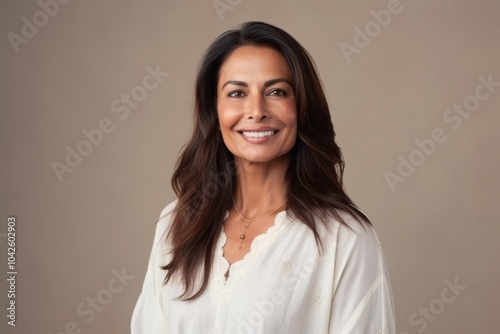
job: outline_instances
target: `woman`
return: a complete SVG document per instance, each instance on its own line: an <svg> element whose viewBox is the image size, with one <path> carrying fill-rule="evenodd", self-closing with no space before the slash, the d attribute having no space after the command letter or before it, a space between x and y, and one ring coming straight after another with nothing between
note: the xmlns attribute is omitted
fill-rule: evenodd
<svg viewBox="0 0 500 334"><path fill-rule="evenodd" d="M182 152L172 179L172 185L178 199L162 210L143 288L132 317L132 334L175 333L287 333L395 333L393 302L385 259L375 232L367 217L357 208L343 190L342 176L344 164L340 150L334 140L335 136L326 99L314 66L307 52L289 34L278 28L261 22L250 22L219 36L205 54L196 80L195 128L191 139Z"/></svg>

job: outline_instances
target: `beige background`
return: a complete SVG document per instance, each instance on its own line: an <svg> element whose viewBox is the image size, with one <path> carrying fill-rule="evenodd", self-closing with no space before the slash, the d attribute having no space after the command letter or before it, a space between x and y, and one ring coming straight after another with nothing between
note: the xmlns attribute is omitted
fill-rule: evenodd
<svg viewBox="0 0 500 334"><path fill-rule="evenodd" d="M474 94L479 75L500 81L500 4L497 0L465 1L401 0L402 11L348 62L340 48L342 42L354 44L355 26L362 28L373 19L369 11L386 9L389 1L260 1L221 0L230 8L219 17L212 0L192 1L72 1L59 7L59 12L15 53L6 35L11 32L22 35L23 16L31 21L41 8L37 1L3 1L0 6L1 58L1 191L0 268L6 272L6 223L8 215L16 215L18 223L17 327L6 326L5 307L7 301L5 279L1 284L1 333L63 333L72 321L84 333L127 333L131 314L143 280L154 230L154 223L162 208L174 198L168 182L179 150L190 134L193 84L196 67L204 50L218 34L246 20L263 20L284 28L299 40L315 58L328 97L339 142L346 159L346 186L350 195L373 220L382 243L390 269L398 320L398 333L498 333L500 269L498 265L500 221L498 212L500 160L498 156L500 86L455 130L442 119L447 109ZM393 192L383 176L386 171L397 173L400 155L407 158L418 149L414 141L429 137L434 128L442 128L447 139L402 183L397 183ZM97 128L103 118L109 118L115 127L60 183L51 165L55 161L64 163L67 145L74 149L85 138L81 131ZM171 74L122 120L110 107L113 101L142 83L147 67L156 67ZM77 306L99 296L108 303L93 319L77 314ZM448 305L439 300L446 281L455 281L468 287ZM120 292L109 293L108 283L121 268L133 278ZM430 306L438 314L427 320L417 313Z"/></svg>

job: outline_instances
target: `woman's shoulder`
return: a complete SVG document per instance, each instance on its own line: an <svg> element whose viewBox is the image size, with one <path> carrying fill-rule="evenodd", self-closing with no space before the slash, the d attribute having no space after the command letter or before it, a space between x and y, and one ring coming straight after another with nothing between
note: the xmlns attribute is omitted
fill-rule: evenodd
<svg viewBox="0 0 500 334"><path fill-rule="evenodd" d="M170 219L170 217L178 203L178 199L175 199L166 205L161 211L159 219L159 223L162 222L164 223Z"/></svg>
<svg viewBox="0 0 500 334"><path fill-rule="evenodd" d="M373 224L366 218L368 218L365 213L363 213L366 217L343 210L337 210L340 216L343 220L345 224L339 222L338 235L338 242L349 248L352 247L361 247L373 250L380 250L381 248L380 242Z"/></svg>
<svg viewBox="0 0 500 334"><path fill-rule="evenodd" d="M343 220L344 224L342 224L338 221L342 227L349 230L353 233L359 235L367 232L368 227L372 228L373 226L368 217L365 213L358 209L356 209L360 211L358 213L354 208L353 211L349 211L342 209L336 209L336 211L342 220Z"/></svg>
<svg viewBox="0 0 500 334"><path fill-rule="evenodd" d="M173 214L178 202L177 199L167 204L163 209L162 209L157 223L154 240L154 246L158 246L160 244L165 242L168 231L171 224Z"/></svg>
<svg viewBox="0 0 500 334"><path fill-rule="evenodd" d="M323 219L316 215L315 216L315 227L323 244L330 245L334 248L341 247L352 247L357 244L364 243L372 244L375 247L378 243L378 238L372 224L366 214L361 211L361 214L355 211L351 212L347 210L337 208L325 214ZM301 221L292 214L293 220Z"/></svg>

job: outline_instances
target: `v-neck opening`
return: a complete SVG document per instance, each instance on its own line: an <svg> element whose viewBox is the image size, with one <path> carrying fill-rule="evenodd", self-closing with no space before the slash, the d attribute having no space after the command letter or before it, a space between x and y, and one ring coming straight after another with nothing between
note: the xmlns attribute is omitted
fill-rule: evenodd
<svg viewBox="0 0 500 334"><path fill-rule="evenodd" d="M257 246L261 244L263 239L267 239L278 227L282 226L286 218L287 210L282 210L277 213L274 219L273 225L270 226L265 232L258 235L254 238L250 244L250 250L240 259L232 263L230 263L224 255L224 247L226 244L228 239L223 226L222 231L222 240L220 247L222 252L222 256L223 260L227 262L228 270L232 268L240 266L246 259L252 255L251 253L255 253ZM224 220L226 220L228 215L227 214Z"/></svg>
<svg viewBox="0 0 500 334"><path fill-rule="evenodd" d="M266 248L274 239L274 236L282 230L286 224L287 218L287 210L282 210L277 213L274 219L274 223L265 232L258 235L253 239L250 245L250 250L240 259L232 263L230 263L224 255L224 247L228 240L228 239L223 226L220 239L218 246L217 253L221 271L223 275L222 279L224 287L232 281L236 271L244 270L243 268L250 266L256 256L263 251L262 248ZM224 219L225 221L229 215L227 211Z"/></svg>
<svg viewBox="0 0 500 334"><path fill-rule="evenodd" d="M253 239L248 252L239 260L234 262L230 265L228 260L224 257L224 246L227 241L227 236L222 228L217 245L214 261L213 275L213 279L210 284L210 292L212 301L216 303L227 303L234 290L244 278L262 254L286 229L294 219L286 209L277 213L274 219L274 224L267 229L267 231L257 236ZM227 211L223 221L225 221L229 215ZM226 273L228 273L228 277L226 279Z"/></svg>

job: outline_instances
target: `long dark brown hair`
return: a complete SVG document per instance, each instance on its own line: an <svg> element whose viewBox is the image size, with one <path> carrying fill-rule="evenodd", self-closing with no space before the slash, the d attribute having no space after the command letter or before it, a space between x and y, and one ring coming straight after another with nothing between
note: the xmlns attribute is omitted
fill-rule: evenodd
<svg viewBox="0 0 500 334"><path fill-rule="evenodd" d="M360 222L370 224L369 220L354 204L343 189L343 177L344 163L341 151L337 144L328 106L314 63L308 53L291 35L279 28L262 22L246 22L239 29L227 31L219 36L208 48L198 70L195 89L194 131L192 137L181 153L171 180L172 187L178 198L167 239L172 246L172 260L162 268L166 270L165 284L177 274L186 288L179 298L183 300L193 300L199 297L207 287L217 240L222 230L225 213L231 208L233 191L235 187L237 171L232 154L226 147L218 129L217 102L217 88L219 72L222 64L235 49L245 45L264 46L273 48L282 54L290 67L298 117L298 130L296 143L292 150L286 172L287 198L287 209L312 230L320 248L321 242L317 227L318 221L328 226L333 218L346 225L337 210L343 210L351 214Z"/></svg>

